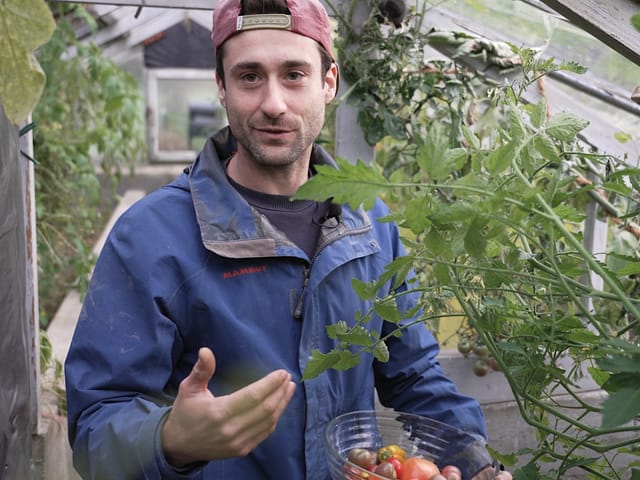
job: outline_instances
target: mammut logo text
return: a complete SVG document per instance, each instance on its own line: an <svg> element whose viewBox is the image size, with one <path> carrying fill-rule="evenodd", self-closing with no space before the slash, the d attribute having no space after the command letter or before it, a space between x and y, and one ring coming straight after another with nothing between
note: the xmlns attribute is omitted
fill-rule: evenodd
<svg viewBox="0 0 640 480"><path fill-rule="evenodd" d="M226 279L234 278L243 275L258 273L266 271L267 267L265 264L260 266L256 266L243 268L237 270L229 271L223 273L223 278Z"/></svg>

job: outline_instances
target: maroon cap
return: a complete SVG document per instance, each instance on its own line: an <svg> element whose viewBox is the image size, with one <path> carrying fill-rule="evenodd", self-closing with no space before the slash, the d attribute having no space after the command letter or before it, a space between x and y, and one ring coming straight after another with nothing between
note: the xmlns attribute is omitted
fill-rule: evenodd
<svg viewBox="0 0 640 480"><path fill-rule="evenodd" d="M335 58L332 52L331 23L326 10L319 0L287 0L287 4L290 14L271 14L241 15L241 0L219 0L213 14L212 40L216 52L227 39L240 32L255 29L284 29L310 38L318 42L334 60Z"/></svg>

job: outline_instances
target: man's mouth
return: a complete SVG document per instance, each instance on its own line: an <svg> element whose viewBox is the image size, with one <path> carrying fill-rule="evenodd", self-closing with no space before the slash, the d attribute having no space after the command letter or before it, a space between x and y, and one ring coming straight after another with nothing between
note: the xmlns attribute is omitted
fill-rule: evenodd
<svg viewBox="0 0 640 480"><path fill-rule="evenodd" d="M253 129L262 137L277 139L280 139L292 133L294 131L286 128L274 127L257 127Z"/></svg>

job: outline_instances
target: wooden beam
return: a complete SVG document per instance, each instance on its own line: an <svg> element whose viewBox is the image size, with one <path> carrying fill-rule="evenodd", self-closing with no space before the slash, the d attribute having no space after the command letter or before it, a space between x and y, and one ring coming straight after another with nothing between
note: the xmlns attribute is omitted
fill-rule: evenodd
<svg viewBox="0 0 640 480"><path fill-rule="evenodd" d="M543 0L541 1L565 17L580 28L586 31L636 64L640 66L640 33L633 26L630 21L632 15L640 13L640 4L635 0Z"/></svg>

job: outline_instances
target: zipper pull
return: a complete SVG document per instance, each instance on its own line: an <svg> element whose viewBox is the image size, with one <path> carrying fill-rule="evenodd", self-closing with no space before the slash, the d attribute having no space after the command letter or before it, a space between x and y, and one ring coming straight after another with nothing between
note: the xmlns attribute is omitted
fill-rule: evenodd
<svg viewBox="0 0 640 480"><path fill-rule="evenodd" d="M294 317L297 321L302 319L302 314L303 302L306 292L308 286L310 269L308 266L304 266L304 273L302 290L299 296L294 313Z"/></svg>

